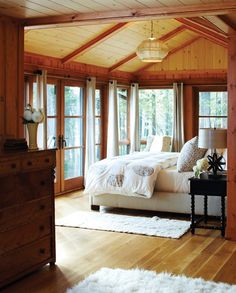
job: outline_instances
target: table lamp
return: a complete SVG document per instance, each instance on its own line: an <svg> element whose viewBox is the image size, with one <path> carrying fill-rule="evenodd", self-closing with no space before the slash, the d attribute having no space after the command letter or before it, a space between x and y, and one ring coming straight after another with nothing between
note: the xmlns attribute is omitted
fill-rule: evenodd
<svg viewBox="0 0 236 293"><path fill-rule="evenodd" d="M212 150L212 154L207 156L208 161L209 165L208 171L212 170L212 174L208 174L212 177L218 177L217 171L223 171L223 167L222 166L226 164L223 160L222 162L223 157L222 155L218 155L216 151L216 149L222 149L227 148L227 129L211 128L200 128L199 130L198 147L201 148L211 149Z"/></svg>

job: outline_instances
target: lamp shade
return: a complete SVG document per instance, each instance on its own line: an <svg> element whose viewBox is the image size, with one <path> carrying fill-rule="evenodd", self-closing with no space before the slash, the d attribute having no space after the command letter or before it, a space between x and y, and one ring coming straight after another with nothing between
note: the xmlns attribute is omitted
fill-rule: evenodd
<svg viewBox="0 0 236 293"><path fill-rule="evenodd" d="M213 149L220 148L227 148L227 129L207 128L201 128L199 130L198 147L201 148Z"/></svg>
<svg viewBox="0 0 236 293"><path fill-rule="evenodd" d="M155 38L151 37L146 40L143 41L138 47L136 51L137 56L144 62L162 62L163 59L167 56L168 52L168 50L164 43L162 41L158 40Z"/></svg>

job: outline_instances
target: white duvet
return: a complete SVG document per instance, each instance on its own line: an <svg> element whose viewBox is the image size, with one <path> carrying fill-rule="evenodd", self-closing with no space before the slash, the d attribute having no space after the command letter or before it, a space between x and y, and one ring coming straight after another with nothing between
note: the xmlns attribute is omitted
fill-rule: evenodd
<svg viewBox="0 0 236 293"><path fill-rule="evenodd" d="M94 164L89 168L86 180L85 192L95 195L106 193L117 194L121 194L131 196L139 196L149 198L152 196L159 171L170 167L176 165L179 153L159 152L160 153L142 152L136 152L129 155L121 156L102 160Z"/></svg>

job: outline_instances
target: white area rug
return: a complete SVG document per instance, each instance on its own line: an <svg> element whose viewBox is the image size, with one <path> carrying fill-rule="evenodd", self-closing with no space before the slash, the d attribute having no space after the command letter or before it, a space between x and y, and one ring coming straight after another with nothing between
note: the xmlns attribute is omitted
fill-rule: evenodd
<svg viewBox="0 0 236 293"><path fill-rule="evenodd" d="M190 229L190 222L186 221L172 220L155 217L146 217L130 216L114 214L103 213L93 212L78 212L71 215L56 221L56 225L59 226L76 227L90 229L111 231L120 232L139 234L152 236L156 236L174 238L179 238Z"/></svg>
<svg viewBox="0 0 236 293"><path fill-rule="evenodd" d="M227 284L208 281L198 278L190 278L183 276L176 276L165 273L156 274L155 272L136 269L130 270L129 270L103 268L91 275L72 289L67 290L67 293L135 293L206 293L236 293L236 285L231 286Z"/></svg>

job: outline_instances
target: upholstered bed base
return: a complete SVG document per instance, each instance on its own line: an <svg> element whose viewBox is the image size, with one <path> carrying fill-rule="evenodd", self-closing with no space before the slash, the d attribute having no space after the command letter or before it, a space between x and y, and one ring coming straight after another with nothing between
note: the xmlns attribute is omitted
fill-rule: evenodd
<svg viewBox="0 0 236 293"><path fill-rule="evenodd" d="M116 194L105 194L94 196L90 194L90 203L92 209L97 209L101 206L105 206L123 208L135 209L157 211L164 212L168 212L190 214L191 208L191 204L190 195L185 193L176 193L160 192L156 192L150 199L120 195ZM220 215L220 197L210 196L212 197L208 197L208 215L216 216ZM196 196L195 207L196 214L203 214L203 196Z"/></svg>

